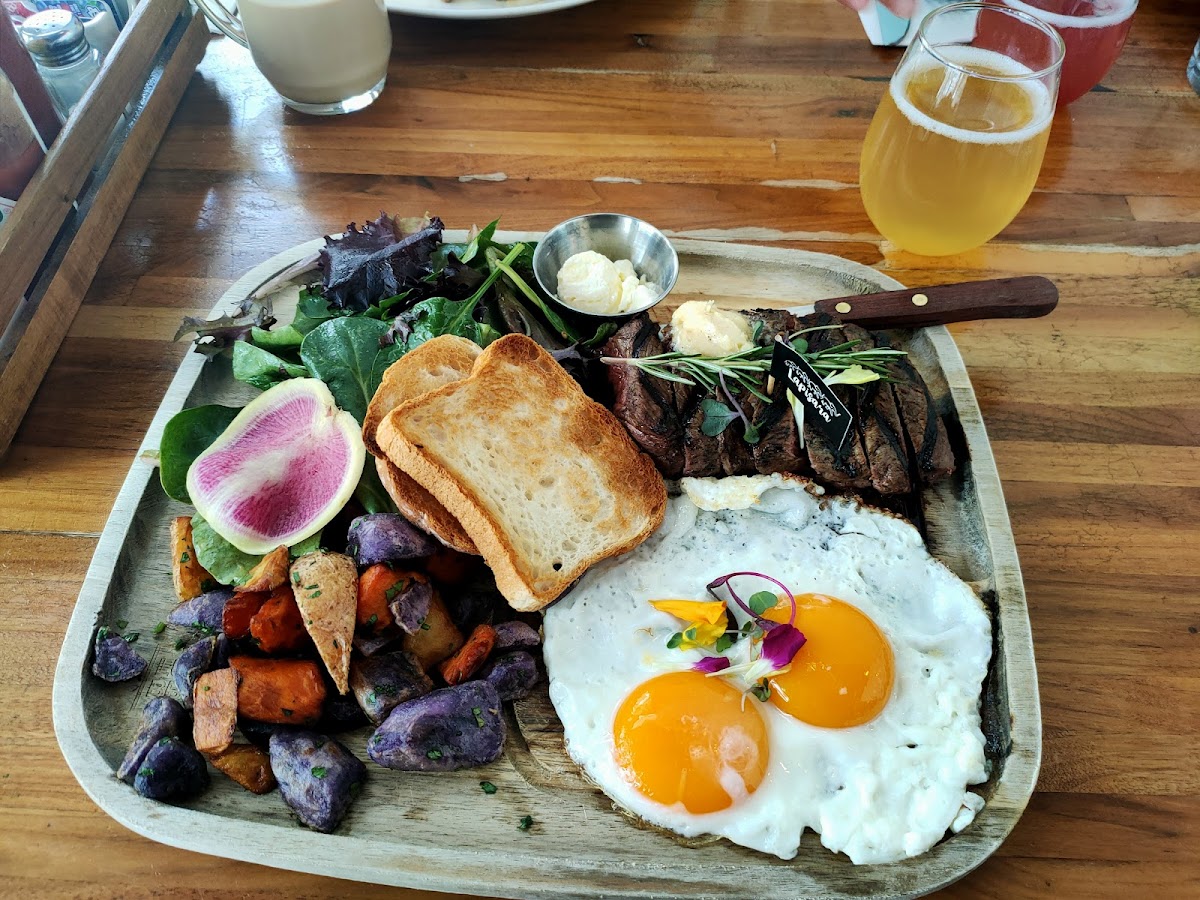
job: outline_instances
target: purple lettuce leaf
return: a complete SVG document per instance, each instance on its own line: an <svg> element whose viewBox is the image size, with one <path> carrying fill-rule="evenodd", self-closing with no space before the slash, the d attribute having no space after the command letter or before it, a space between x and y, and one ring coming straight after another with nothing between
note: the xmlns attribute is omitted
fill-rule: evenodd
<svg viewBox="0 0 1200 900"><path fill-rule="evenodd" d="M416 220L396 220L382 212L377 220L365 223L361 231L352 222L341 238L326 237L326 245L319 253L325 299L332 308L364 311L372 304L413 287L432 273L432 253L440 245L443 223L439 218Z"/></svg>

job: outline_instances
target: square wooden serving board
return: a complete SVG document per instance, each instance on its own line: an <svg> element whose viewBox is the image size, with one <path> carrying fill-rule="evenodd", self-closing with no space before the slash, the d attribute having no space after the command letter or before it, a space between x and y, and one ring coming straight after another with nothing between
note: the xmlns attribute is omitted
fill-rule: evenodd
<svg viewBox="0 0 1200 900"><path fill-rule="evenodd" d="M192 510L164 496L156 473L156 453L165 423L182 408L208 403L241 405L255 392L234 380L228 359L189 354L179 368L116 501L81 590L58 662L52 699L56 734L69 766L92 800L123 825L158 842L214 855L361 881L512 898L659 897L706 898L912 897L953 882L983 862L1009 834L1031 795L1040 763L1041 729L1035 665L1023 584L997 471L970 381L949 332L939 327L894 335L928 383L960 459L957 475L920 496L930 551L979 591L993 618L994 653L981 701L991 778L977 789L988 801L971 825L920 856L888 865L856 866L823 848L815 834L806 834L797 857L787 862L717 840L684 845L668 836L636 827L580 775L564 750L560 726L543 687L511 710L505 755L489 766L436 775L397 772L370 765L368 783L337 834L323 835L297 825L277 793L256 797L218 774L202 797L178 807L144 799L114 777L145 703L151 696L174 693L171 676L176 628L155 637L151 632L175 604L169 569L168 528L171 518ZM901 288L895 281L867 267L825 255L792 250L679 240L681 276L669 303L705 297L730 307L791 306L829 297ZM130 684L109 685L90 676L89 651L96 626L120 620L142 634L137 649L151 660L146 675ZM213 314L233 307L254 289L321 246L319 239L280 254L247 273L222 297ZM370 728L339 737L363 759ZM481 779L497 785L494 796L481 792ZM526 814L536 822L528 832L517 827ZM538 236L510 234L504 240Z"/></svg>

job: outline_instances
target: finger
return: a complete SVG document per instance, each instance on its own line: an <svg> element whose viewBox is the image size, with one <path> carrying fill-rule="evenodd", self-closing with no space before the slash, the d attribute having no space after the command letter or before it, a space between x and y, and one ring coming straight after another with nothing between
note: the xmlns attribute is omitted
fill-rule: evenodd
<svg viewBox="0 0 1200 900"><path fill-rule="evenodd" d="M883 0L884 5L895 14L903 18L910 18L914 13L916 9L916 4L915 0Z"/></svg>
<svg viewBox="0 0 1200 900"><path fill-rule="evenodd" d="M869 4L870 0L839 0L840 3L848 8L857 12L861 12Z"/></svg>

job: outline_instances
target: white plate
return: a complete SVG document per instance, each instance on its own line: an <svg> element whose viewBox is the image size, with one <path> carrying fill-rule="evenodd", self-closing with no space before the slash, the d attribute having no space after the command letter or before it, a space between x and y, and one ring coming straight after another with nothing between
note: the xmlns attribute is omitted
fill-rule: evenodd
<svg viewBox="0 0 1200 900"><path fill-rule="evenodd" d="M423 17L470 20L515 18L552 12L586 4L594 0L384 0L389 12Z"/></svg>

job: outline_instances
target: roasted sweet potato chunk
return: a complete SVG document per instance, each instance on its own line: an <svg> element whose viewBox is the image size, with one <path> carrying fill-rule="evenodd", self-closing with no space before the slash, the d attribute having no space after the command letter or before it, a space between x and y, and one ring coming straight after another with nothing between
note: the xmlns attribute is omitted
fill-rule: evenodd
<svg viewBox="0 0 1200 900"><path fill-rule="evenodd" d="M248 574L244 582L234 588L235 592L255 592L262 593L269 592L286 583L288 578L290 557L287 546L280 546L263 557L260 561Z"/></svg>
<svg viewBox="0 0 1200 900"><path fill-rule="evenodd" d="M238 674L231 667L202 674L196 681L193 694L193 742L197 750L206 755L220 754L232 745L237 724L238 702Z"/></svg>
<svg viewBox="0 0 1200 900"><path fill-rule="evenodd" d="M216 581L198 561L192 539L191 518L184 516L173 518L170 528L170 533L172 548L172 578L175 591L179 601L190 600L217 586Z"/></svg>
<svg viewBox="0 0 1200 900"><path fill-rule="evenodd" d="M491 625L481 624L475 628L461 648L440 664L439 671L447 685L457 685L469 680L483 665L493 650L496 640L496 631Z"/></svg>
<svg viewBox="0 0 1200 900"><path fill-rule="evenodd" d="M260 650L269 655L294 652L310 644L310 640L290 584L284 583L273 590L267 600L253 616L250 626L250 633Z"/></svg>
<svg viewBox="0 0 1200 900"><path fill-rule="evenodd" d="M229 664L240 676L237 695L237 711L241 716L259 721L287 725L311 725L320 719L326 691L318 664L308 660L277 660L240 656L230 657Z"/></svg>
<svg viewBox="0 0 1200 900"><path fill-rule="evenodd" d="M276 785L276 780L271 769L268 752L249 744L233 744L220 753L207 757L212 765L248 791L257 794L264 794L272 790Z"/></svg>
<svg viewBox="0 0 1200 900"><path fill-rule="evenodd" d="M251 622L255 615L267 601L270 595L266 593L235 593L226 602L222 611L222 630L229 639L235 640L250 636Z"/></svg>

